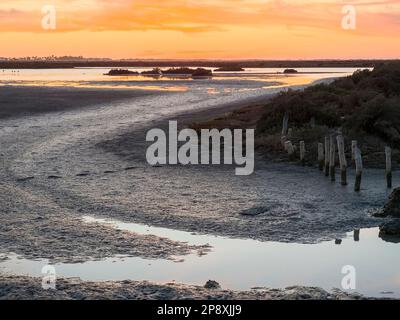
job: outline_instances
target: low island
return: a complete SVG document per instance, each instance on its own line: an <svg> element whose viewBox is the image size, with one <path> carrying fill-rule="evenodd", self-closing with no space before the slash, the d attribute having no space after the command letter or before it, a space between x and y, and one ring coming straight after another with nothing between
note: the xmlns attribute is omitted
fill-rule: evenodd
<svg viewBox="0 0 400 320"><path fill-rule="evenodd" d="M188 76L194 78L199 78L212 77L213 75L212 71L208 69L200 68L193 69L186 67L179 68L170 68L166 70L162 70L159 68L154 68L148 71L144 71L140 73L135 71L131 71L127 69L113 69L103 75L112 76L136 76L140 75L149 76Z"/></svg>
<svg viewBox="0 0 400 320"><path fill-rule="evenodd" d="M134 71L131 71L127 69L112 69L107 73L103 75L113 76L117 76L132 75L139 75L139 73Z"/></svg>
<svg viewBox="0 0 400 320"><path fill-rule="evenodd" d="M226 66L213 70L216 72L242 72L246 70L239 66Z"/></svg>

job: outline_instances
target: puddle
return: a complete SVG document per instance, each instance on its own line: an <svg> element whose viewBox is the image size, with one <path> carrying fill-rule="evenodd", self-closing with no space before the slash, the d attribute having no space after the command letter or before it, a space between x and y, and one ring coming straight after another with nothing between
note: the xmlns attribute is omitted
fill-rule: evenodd
<svg viewBox="0 0 400 320"><path fill-rule="evenodd" d="M298 244L235 239L205 235L199 235L186 232L131 223L126 223L84 216L84 221L88 223L110 223L116 228L143 234L150 234L195 244L210 244L213 250L205 256L191 255L177 258L173 261L123 257L114 257L103 260L74 264L55 264L57 275L67 277L79 277L84 280L147 280L161 283L174 281L182 283L203 285L209 279L217 280L225 288L243 290L261 286L279 288L295 285L316 286L329 290L333 288L341 288L341 281L344 276L341 272L344 265L353 265L356 270L356 291L368 296L381 297L400 297L400 256L396 253L400 248L400 244L386 242L378 237L379 228L360 229L359 239L357 242L353 233L348 233L339 246L332 241L315 244ZM0 262L0 271L14 274L40 276L42 268L47 262L22 259L15 255L10 255L8 260Z"/></svg>

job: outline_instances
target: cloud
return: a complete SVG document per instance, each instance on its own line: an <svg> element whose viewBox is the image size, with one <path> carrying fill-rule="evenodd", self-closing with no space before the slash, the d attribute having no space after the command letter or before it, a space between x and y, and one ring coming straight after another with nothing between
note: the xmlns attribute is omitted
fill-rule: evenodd
<svg viewBox="0 0 400 320"><path fill-rule="evenodd" d="M91 31L95 32L108 31L125 31L134 30L143 31L154 30L177 31L188 33L222 32L233 27L269 28L276 26L285 26L290 29L301 28L311 28L335 30L340 28L340 23L342 16L341 9L344 4L352 4L356 7L358 14L358 27L355 33L375 35L400 33L400 3L396 0L352 1L344 2L339 0L223 0L89 0L54 0L57 11L57 28L55 32ZM0 31L33 32L46 32L40 28L42 16L40 12L43 1L16 0L6 1L0 5Z"/></svg>

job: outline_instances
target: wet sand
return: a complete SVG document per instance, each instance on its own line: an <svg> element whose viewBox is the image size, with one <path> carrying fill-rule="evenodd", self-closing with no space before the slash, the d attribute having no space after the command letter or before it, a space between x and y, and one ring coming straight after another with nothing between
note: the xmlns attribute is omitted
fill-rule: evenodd
<svg viewBox="0 0 400 320"><path fill-rule="evenodd" d="M262 199L257 189L251 189L255 181L271 181L264 174L281 174L292 183L307 175L302 169L288 176L286 168L266 168L260 162L261 175L238 181L227 166L215 171L199 167L173 167L151 168L144 162L145 132L150 127L165 126L167 120L173 118L185 125L195 122L208 120L247 104L264 102L268 95L231 103L204 105L202 101L176 93L167 93L120 90L102 91L97 95L93 89L23 88L1 88L1 107L4 117L0 122L2 146L0 232L0 249L2 253L14 253L28 259L47 258L50 263L61 262L73 263L122 255L156 259L173 259L195 252L206 254L209 248L206 243L195 246L165 238L122 231L98 224L89 224L82 221L83 215L113 218L134 222L203 233L264 240L311 243L334 238L356 228L377 225L377 221L364 211L369 208L380 206L386 196L381 191L363 195L361 207L350 208L349 201L355 200L340 190L331 190L334 196L321 207L312 203L321 201L320 195L313 195L304 200L303 186L289 183L290 188L285 192L301 192L302 198L286 204L286 196L277 199L274 192L283 191L280 184L273 185L273 192ZM9 283L10 292L18 297L20 288L34 284L36 280L28 278L9 278L2 275L0 282ZM250 218L239 214L243 209L264 208L258 218ZM119 290L113 291L119 283L93 284L87 286L111 288L107 297L117 297ZM191 287L189 291L180 291L203 299L209 292ZM179 108L171 113L169 106L192 104L191 109ZM149 117L147 110L156 100L159 108ZM226 297L239 298L242 293L231 293ZM242 297L256 298L258 296L244 293ZM291 293L274 296L280 298L290 297ZM335 205L339 206L331 213L328 208ZM35 298L45 294L35 290ZM63 297L60 291L52 298ZM307 187L311 188L315 181L310 181ZM336 212L344 212L348 214L339 216ZM183 285L173 290L187 288ZM273 297L267 294L260 298ZM219 190L212 186L216 182Z"/></svg>
<svg viewBox="0 0 400 320"><path fill-rule="evenodd" d="M350 294L337 290L332 290L332 292L328 292L319 288L294 286L283 289L277 289L259 288L248 291L235 291L219 289L207 289L203 287L172 283L164 284L157 284L144 281L126 281L84 282L77 279L57 279L56 290L46 290L42 289L42 280L38 278L7 276L2 276L0 279L0 299L25 300L35 299L42 300L117 300L125 299L134 300L284 300L358 300L367 298L357 294Z"/></svg>
<svg viewBox="0 0 400 320"><path fill-rule="evenodd" d="M116 101L154 94L154 92L141 90L105 89L100 90L96 89L86 88L56 87L29 87L7 86L0 86L0 119L22 117L52 112L58 112L67 111L75 109L86 108L96 104Z"/></svg>

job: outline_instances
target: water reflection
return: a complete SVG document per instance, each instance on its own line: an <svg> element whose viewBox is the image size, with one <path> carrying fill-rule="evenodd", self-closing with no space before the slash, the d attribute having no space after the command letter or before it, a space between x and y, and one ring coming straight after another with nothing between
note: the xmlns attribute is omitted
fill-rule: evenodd
<svg viewBox="0 0 400 320"><path fill-rule="evenodd" d="M175 230L89 217L84 217L85 223L108 223L116 228L144 234L152 234L195 244L203 244L208 243L213 247L212 252L202 256L192 255L177 258L173 261L161 260L152 260L128 257L114 257L103 260L74 264L56 264L57 275L69 277L79 277L85 280L120 280L127 279L163 282L175 281L185 283L202 285L209 279L216 279L224 288L241 289L249 289L256 286L277 287L285 287L293 285L317 286L325 289L340 288L343 275L341 271L343 266L350 265L355 267L357 275L357 292L370 296L391 296L400 297L400 257L397 253L399 248L396 244L383 241L378 237L379 228L355 230L342 239L339 246L330 241L314 244L305 244L270 242L251 240L232 239L207 235L199 235ZM43 261L32 261L23 259L11 254L9 260L0 262L1 271L39 276ZM360 242L360 233L363 237Z"/></svg>
<svg viewBox="0 0 400 320"><path fill-rule="evenodd" d="M245 72L216 72L212 78L208 79L192 79L191 77L138 75L132 76L115 76L111 77L103 74L108 72L111 68L76 68L74 69L31 69L3 70L0 73L0 85L23 86L71 86L101 88L119 87L122 88L141 88L151 90L168 90L177 91L176 87L181 87L181 85L175 85L172 83L187 83L193 86L200 85L200 86L212 83L212 86L224 85L228 87L235 87L238 85L245 87L262 89L264 87L270 87L269 81L278 88L282 86L295 85L303 85L308 84L318 79L328 78L349 75L354 72L357 68L300 68L298 74L290 75L282 74L283 68L247 68ZM140 72L150 70L147 68L128 68L134 71Z"/></svg>

